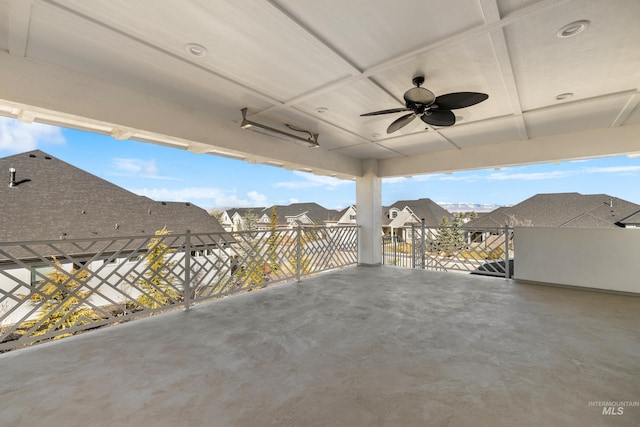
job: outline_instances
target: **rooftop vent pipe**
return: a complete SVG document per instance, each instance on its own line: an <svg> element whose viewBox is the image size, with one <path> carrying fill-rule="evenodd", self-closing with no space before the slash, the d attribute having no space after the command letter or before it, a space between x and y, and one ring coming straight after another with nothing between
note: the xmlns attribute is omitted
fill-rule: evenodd
<svg viewBox="0 0 640 427"><path fill-rule="evenodd" d="M16 186L16 169L12 167L12 168L9 169L10 173L10 182L8 186L8 187L13 188L17 187Z"/></svg>

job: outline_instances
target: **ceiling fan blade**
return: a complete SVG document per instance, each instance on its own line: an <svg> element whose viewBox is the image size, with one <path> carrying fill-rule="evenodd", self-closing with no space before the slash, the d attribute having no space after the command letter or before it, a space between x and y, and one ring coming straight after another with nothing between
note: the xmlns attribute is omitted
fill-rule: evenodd
<svg viewBox="0 0 640 427"><path fill-rule="evenodd" d="M474 92L455 92L436 97L434 104L441 110L450 110L468 107L484 101L489 98L487 94Z"/></svg>
<svg viewBox="0 0 640 427"><path fill-rule="evenodd" d="M385 110L382 110L363 114L359 115L361 116L370 116L386 114L402 112L407 111L411 111L411 109L409 108L404 107L402 108L397 108Z"/></svg>
<svg viewBox="0 0 640 427"><path fill-rule="evenodd" d="M433 126L450 126L454 125L456 120L453 112L448 110L427 110L420 118L426 123Z"/></svg>
<svg viewBox="0 0 640 427"><path fill-rule="evenodd" d="M394 132L400 129L408 124L416 117L415 113L409 113L409 114L402 116L391 123L387 129L387 134L393 133Z"/></svg>

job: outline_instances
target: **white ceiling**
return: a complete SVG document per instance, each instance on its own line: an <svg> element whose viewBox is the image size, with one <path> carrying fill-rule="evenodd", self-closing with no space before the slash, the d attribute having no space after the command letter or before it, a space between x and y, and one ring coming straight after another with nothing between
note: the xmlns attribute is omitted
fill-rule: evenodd
<svg viewBox="0 0 640 427"><path fill-rule="evenodd" d="M194 0L0 0L0 114L28 121L42 121L208 153L349 178L360 175L360 159L378 159L380 176L396 176L640 152L640 0L395 0L272 0L268 1ZM460 118L454 127L431 128L418 119L392 135L385 134L388 124L404 113L361 117L366 112L404 106L402 96L418 73L426 75L424 86L437 95L464 90L487 93L488 101L455 112ZM251 120L282 129L285 123L319 133L319 148L310 149L240 129L241 112L247 106ZM571 38L557 38L558 29L577 20L591 21L586 31ZM209 50L205 57L192 56L184 47L195 42ZM555 96L570 91L572 98L558 101Z"/></svg>

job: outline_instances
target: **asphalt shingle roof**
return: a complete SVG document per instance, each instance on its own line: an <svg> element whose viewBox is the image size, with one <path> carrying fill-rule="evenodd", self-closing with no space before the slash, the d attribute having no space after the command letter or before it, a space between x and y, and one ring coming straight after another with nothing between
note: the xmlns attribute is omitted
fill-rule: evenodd
<svg viewBox="0 0 640 427"><path fill-rule="evenodd" d="M466 225L470 227L493 227L521 225L543 227L551 227L616 228L621 221L640 210L640 205L604 194L585 195L578 193L554 193L535 195L511 207L499 208L489 214L472 221Z"/></svg>
<svg viewBox="0 0 640 427"><path fill-rule="evenodd" d="M632 214L625 218L620 221L623 224L629 225L640 226L640 209L639 211Z"/></svg>
<svg viewBox="0 0 640 427"><path fill-rule="evenodd" d="M225 232L217 220L203 209L189 203L159 202L130 192L39 150L0 158L0 175L5 176L6 182L0 184L0 242L37 240L110 237L153 234L165 226L173 233L183 233L188 229L194 232ZM16 187L9 188L9 168L16 168Z"/></svg>
<svg viewBox="0 0 640 427"><path fill-rule="evenodd" d="M324 225L327 220L336 220L338 217L338 211L328 209L314 202L308 202L306 203L295 203L288 205L276 205L262 209L261 211L257 211L259 216L265 215L270 216L272 208L275 207L279 225L286 224L286 217L294 217L305 213L316 225Z"/></svg>

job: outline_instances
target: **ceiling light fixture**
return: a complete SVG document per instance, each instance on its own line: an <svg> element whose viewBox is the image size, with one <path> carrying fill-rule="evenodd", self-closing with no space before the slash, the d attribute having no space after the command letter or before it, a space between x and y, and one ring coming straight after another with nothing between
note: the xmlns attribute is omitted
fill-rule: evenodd
<svg viewBox="0 0 640 427"><path fill-rule="evenodd" d="M328 111L328 108L326 107L317 107L316 109L317 113L322 114L323 114Z"/></svg>
<svg viewBox="0 0 640 427"><path fill-rule="evenodd" d="M186 52L194 56L199 57L203 57L207 56L208 52L207 48L199 44L195 43L189 43L184 46Z"/></svg>
<svg viewBox="0 0 640 427"><path fill-rule="evenodd" d="M557 100L564 100L570 98L575 94L572 93L561 93L563 94L556 95L555 98Z"/></svg>
<svg viewBox="0 0 640 427"><path fill-rule="evenodd" d="M290 125L285 125L289 128L297 132L307 133L310 138L306 138L296 135L258 123L246 119L247 108L241 109L243 119L241 124L241 128L250 130L294 143L308 147L319 147L317 140L319 134L314 134L308 131L294 127Z"/></svg>
<svg viewBox="0 0 640 427"><path fill-rule="evenodd" d="M559 29L556 34L558 38L566 38L574 36L584 31L590 25L590 21L586 20L580 20L568 24Z"/></svg>

